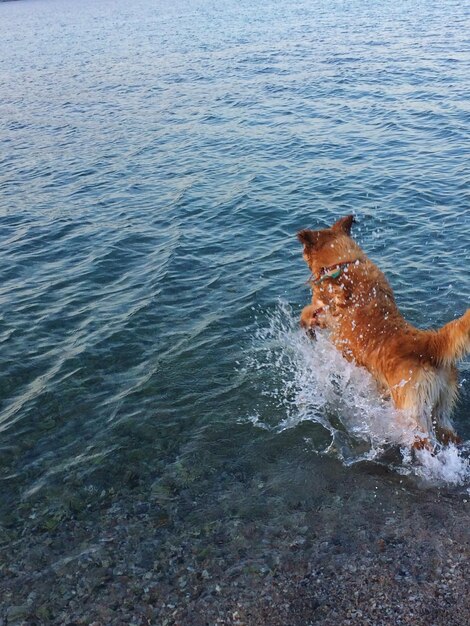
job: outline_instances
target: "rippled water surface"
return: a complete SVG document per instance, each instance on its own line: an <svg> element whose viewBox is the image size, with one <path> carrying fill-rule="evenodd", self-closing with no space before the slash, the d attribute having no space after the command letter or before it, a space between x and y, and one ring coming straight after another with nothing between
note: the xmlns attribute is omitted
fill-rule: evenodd
<svg viewBox="0 0 470 626"><path fill-rule="evenodd" d="M210 514L214 493L225 493L235 516L262 506L242 481L270 484L282 502L292 488L312 490L311 472L334 472L350 460L369 458L370 417L383 409L361 373L347 374L354 385L346 385L341 363L324 345L310 346L297 330L295 319L309 295L304 283L308 276L294 233L302 227L324 226L351 210L357 215L356 238L389 277L405 317L420 327L438 326L463 313L470 304L469 46L470 10L467 2L364 2L190 1L160 2L29 0L0 4L0 259L1 277L0 460L3 522L15 526L30 518L52 527L65 517L136 491L164 502L177 498L181 489L198 490L202 517ZM466 489L470 483L466 444L425 475L450 488ZM456 426L465 441L470 438L470 366L462 363L462 401L455 413ZM341 432L341 444L332 449L331 423ZM397 483L410 468L394 459ZM330 402L332 392L343 408Z"/></svg>

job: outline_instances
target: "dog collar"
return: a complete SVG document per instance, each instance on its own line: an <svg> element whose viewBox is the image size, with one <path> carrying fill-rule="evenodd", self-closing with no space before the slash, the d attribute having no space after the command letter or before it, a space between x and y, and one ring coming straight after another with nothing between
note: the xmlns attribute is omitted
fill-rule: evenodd
<svg viewBox="0 0 470 626"><path fill-rule="evenodd" d="M319 277L317 278L314 277L313 272L308 282L313 285L317 285L325 280L330 279L335 279L339 278L342 274L345 268L352 264L355 264L359 262L359 259L355 260L349 261L339 263L334 265L321 268Z"/></svg>

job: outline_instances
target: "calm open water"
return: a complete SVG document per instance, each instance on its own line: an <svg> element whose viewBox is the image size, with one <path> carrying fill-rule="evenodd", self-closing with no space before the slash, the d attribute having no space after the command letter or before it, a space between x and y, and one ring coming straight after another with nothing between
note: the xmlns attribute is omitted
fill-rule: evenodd
<svg viewBox="0 0 470 626"><path fill-rule="evenodd" d="M358 241L388 275L405 316L420 327L438 326L463 313L469 305L470 172L469 167L470 111L469 2L421 2L239 1L105 1L30 0L0 4L0 214L1 322L0 415L1 521L17 529L30 520L53 529L61 520L137 491L164 503L178 497L181 488L198 491L201 519L209 517L215 494L225 493L228 515L256 515L267 483L288 512L290 490L322 491L319 470L333 472L380 449L373 416L387 417L363 374L349 371L321 339L319 347L308 344L296 327L296 318L309 295L304 283L308 276L295 235L299 228L326 225L345 213L356 212ZM470 483L466 447L434 466L418 469L395 460L396 476L466 491ZM462 401L454 415L463 439L470 439L470 365L463 362Z"/></svg>

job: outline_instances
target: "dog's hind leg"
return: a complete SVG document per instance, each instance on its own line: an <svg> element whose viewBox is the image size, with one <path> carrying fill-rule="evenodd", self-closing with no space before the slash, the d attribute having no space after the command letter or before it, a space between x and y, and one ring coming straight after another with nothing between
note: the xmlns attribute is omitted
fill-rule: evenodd
<svg viewBox="0 0 470 626"><path fill-rule="evenodd" d="M404 432L415 433L412 447L432 449L431 442L437 440L444 444L451 442L456 443L460 441L450 420L451 411L458 394L457 382L458 378L457 371L454 365L446 368L429 368L418 375L396 385L391 390L394 403L399 412L398 420L403 426Z"/></svg>
<svg viewBox="0 0 470 626"><path fill-rule="evenodd" d="M460 443L461 439L456 433L450 419L453 406L458 396L458 375L456 367L451 367L439 373L443 380L443 384L436 402L433 407L432 412L432 421L436 434L437 439L445 445L451 443Z"/></svg>
<svg viewBox="0 0 470 626"><path fill-rule="evenodd" d="M420 389L420 385L414 380L410 380L399 383L390 388L393 403L397 411L396 419L402 430L403 436L403 443L417 449L421 449L425 448L432 451L434 447L432 443L432 434L431 411L426 409Z"/></svg>

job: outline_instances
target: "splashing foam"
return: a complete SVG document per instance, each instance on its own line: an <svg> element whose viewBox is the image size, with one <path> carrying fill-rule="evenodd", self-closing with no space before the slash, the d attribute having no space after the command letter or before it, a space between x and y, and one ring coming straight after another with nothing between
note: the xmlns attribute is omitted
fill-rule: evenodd
<svg viewBox="0 0 470 626"><path fill-rule="evenodd" d="M311 341L299 327L297 318L289 306L281 302L269 319L269 324L258 329L255 335L253 356L249 359L249 369L269 372L264 392L281 410L276 413L283 416L275 423L269 423L258 415L251 416L250 420L255 426L275 432L293 428L306 420L322 425L331 435L331 444L320 452L336 455L346 465L369 460L387 464L401 474L413 475L427 485L470 485L470 445L465 445L458 448L453 445L442 447L432 454L428 450L412 451L403 444L413 440L414 431L404 432L403 423L398 427L392 403L379 395L375 381L366 370L346 361L328 340L328 334L323 331L317 332L316 341ZM397 453L391 462L389 456L394 449Z"/></svg>

